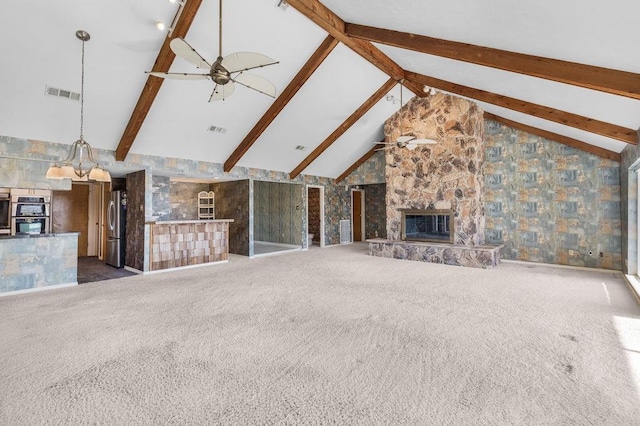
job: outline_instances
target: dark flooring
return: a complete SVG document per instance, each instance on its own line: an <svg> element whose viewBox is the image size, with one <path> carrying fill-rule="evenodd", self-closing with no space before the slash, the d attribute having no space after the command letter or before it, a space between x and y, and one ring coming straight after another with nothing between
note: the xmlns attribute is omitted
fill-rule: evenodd
<svg viewBox="0 0 640 426"><path fill-rule="evenodd" d="M78 284L100 281L136 275L135 273L122 268L117 268L107 264L96 257L78 257Z"/></svg>

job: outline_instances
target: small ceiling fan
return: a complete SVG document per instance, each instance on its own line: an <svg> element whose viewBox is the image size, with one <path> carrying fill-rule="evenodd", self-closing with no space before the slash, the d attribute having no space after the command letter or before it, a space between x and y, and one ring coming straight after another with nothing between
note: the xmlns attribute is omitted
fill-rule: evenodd
<svg viewBox="0 0 640 426"><path fill-rule="evenodd" d="M272 82L261 76L245 72L246 71L280 63L269 57L255 52L238 52L222 57L222 0L219 0L219 42L218 57L212 65L208 62L192 47L182 38L177 37L171 40L170 45L171 50L178 56L199 68L210 70L204 73L146 72L156 77L184 80L211 79L215 84L209 102L213 101L224 100L234 94L236 83L271 97L275 97L276 89Z"/></svg>
<svg viewBox="0 0 640 426"><path fill-rule="evenodd" d="M418 145L430 145L439 143L435 140L429 139L420 139L413 135L400 135L395 141L391 142L374 142L375 144L379 144L386 145L385 147L377 150L382 150L387 149L392 147L405 148L412 150L416 149ZM403 83L404 79L399 81L400 87L400 109L402 108L403 104L402 96L403 92Z"/></svg>

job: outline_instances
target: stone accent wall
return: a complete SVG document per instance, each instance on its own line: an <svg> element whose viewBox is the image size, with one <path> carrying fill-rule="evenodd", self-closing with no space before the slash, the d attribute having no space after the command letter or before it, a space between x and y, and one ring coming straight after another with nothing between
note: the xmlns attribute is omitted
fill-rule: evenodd
<svg viewBox="0 0 640 426"><path fill-rule="evenodd" d="M29 238L16 238L0 239L0 293L31 289L66 284L77 284L78 233L69 233L52 236L33 236Z"/></svg>
<svg viewBox="0 0 640 426"><path fill-rule="evenodd" d="M489 120L486 127L485 181L486 241L492 244L504 244L501 258L545 263L613 269L621 269L620 168L618 163L586 152L511 128Z"/></svg>
<svg viewBox="0 0 640 426"><path fill-rule="evenodd" d="M116 161L114 151L94 149L94 157L115 176L119 174L127 174L131 170L145 170L149 178L149 182L145 183L145 213L146 221L156 220L153 214L153 176L157 174L166 176L179 175L205 179L219 178L244 180L253 179L264 181L297 183L324 186L325 190L325 241L326 245L339 244L339 220L350 219L350 192L343 183L337 185L334 180L329 178L302 174L291 180L287 172L282 172L237 166L228 173L223 172L223 164L193 160L129 153L125 161ZM0 135L0 187L18 187L68 190L72 187L70 180L52 180L43 178L49 163L65 158L69 151L70 144L30 140ZM376 174L375 182L384 182L384 168L363 166L374 171L362 175L357 183L372 183L363 181ZM146 238L145 250L142 256L148 259L148 231L140 235ZM306 195L303 207L303 228L306 233ZM114 187L119 181L116 177L113 184L114 189L125 189L124 182L119 188ZM249 222L253 220L252 212L248 210ZM306 238L302 246L306 248ZM216 192L216 200L220 199Z"/></svg>
<svg viewBox="0 0 640 426"><path fill-rule="evenodd" d="M197 197L199 192L204 191L209 191L209 184L203 183L177 182L170 182L170 220L197 220L198 216Z"/></svg>
<svg viewBox="0 0 640 426"><path fill-rule="evenodd" d="M362 164L351 173L342 181L338 184L347 185L379 184L385 183L385 156L384 151L376 151L372 157Z"/></svg>
<svg viewBox="0 0 640 426"><path fill-rule="evenodd" d="M454 244L469 245L479 245L484 243L483 177L482 172L484 157L483 143L484 133L483 111L473 102L443 93L438 93L432 96L421 98L414 98L384 123L386 141L395 141L400 135L411 135L421 138L438 140L436 145L419 145L413 150L405 148L393 147L386 150L386 166L385 170L387 186L386 201L387 239L401 240L401 209L453 209L455 213L454 223L455 229Z"/></svg>
<svg viewBox="0 0 640 426"><path fill-rule="evenodd" d="M160 176L152 175L152 220L164 221L171 220L170 209L170 178L165 176Z"/></svg>
<svg viewBox="0 0 640 426"><path fill-rule="evenodd" d="M365 239L380 238L387 238L385 215L386 213L386 184L381 184L361 185L365 192Z"/></svg>
<svg viewBox="0 0 640 426"><path fill-rule="evenodd" d="M210 189L216 194L215 211L215 217L222 219L232 219L235 221L229 225L229 252L235 254L250 256L250 207L249 180L240 180L242 181L223 182L211 184Z"/></svg>
<svg viewBox="0 0 640 426"><path fill-rule="evenodd" d="M128 175L126 184L127 190L127 199L126 234L125 265L140 271L145 271L145 234L146 184L146 172L143 170Z"/></svg>

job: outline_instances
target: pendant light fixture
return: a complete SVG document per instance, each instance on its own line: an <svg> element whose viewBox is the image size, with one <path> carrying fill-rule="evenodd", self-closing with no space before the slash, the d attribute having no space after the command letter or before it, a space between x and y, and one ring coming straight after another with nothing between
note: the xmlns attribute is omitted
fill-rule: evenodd
<svg viewBox="0 0 640 426"><path fill-rule="evenodd" d="M84 140L83 131L84 100L85 50L84 43L90 39L89 33L83 30L77 30L76 37L82 41L82 59L81 88L80 101L81 105L80 112L80 137L71 145L69 156L64 160L49 167L46 174L46 178L51 179L60 179L69 178L75 181L87 181L91 180L101 182L110 182L111 178L110 173L105 169L100 167L99 163L93 158L93 151L89 143ZM76 166L76 155L78 158Z"/></svg>

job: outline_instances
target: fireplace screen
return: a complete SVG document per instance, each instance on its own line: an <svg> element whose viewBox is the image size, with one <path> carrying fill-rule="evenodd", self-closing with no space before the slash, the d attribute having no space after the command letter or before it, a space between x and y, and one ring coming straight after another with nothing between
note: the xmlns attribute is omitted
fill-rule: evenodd
<svg viewBox="0 0 640 426"><path fill-rule="evenodd" d="M450 210L407 210L402 212L402 240L439 242L447 242L452 243L453 239L453 212Z"/></svg>

